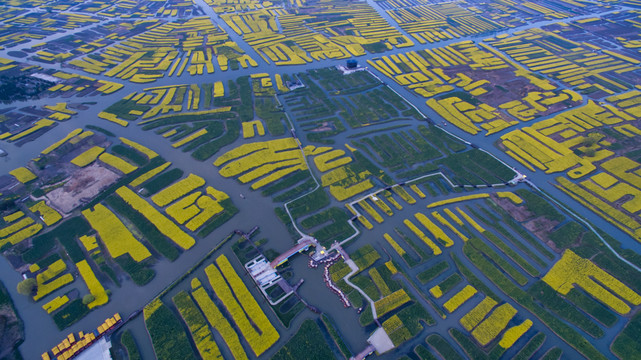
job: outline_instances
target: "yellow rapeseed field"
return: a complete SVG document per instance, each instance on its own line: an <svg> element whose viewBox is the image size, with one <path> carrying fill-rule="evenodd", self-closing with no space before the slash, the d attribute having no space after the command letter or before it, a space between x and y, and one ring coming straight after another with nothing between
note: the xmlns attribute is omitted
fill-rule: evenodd
<svg viewBox="0 0 641 360"><path fill-rule="evenodd" d="M126 253L130 254L134 261L139 262L151 256L151 254L144 244L138 241L116 215L107 208L101 204L97 204L92 210L88 209L81 211L83 215L97 233L110 254L114 259Z"/></svg>
<svg viewBox="0 0 641 360"><path fill-rule="evenodd" d="M600 268L589 260L580 257L567 248L560 260L554 265L542 279L545 282L561 294L565 295L575 286L579 286L588 293L614 310L621 314L627 314L631 309L627 302L636 305L641 304L641 296L624 284Z"/></svg>

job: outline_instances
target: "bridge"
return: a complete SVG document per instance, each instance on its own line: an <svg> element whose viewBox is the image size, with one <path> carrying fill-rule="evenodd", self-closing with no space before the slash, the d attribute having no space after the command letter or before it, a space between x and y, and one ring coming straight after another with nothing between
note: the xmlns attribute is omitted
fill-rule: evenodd
<svg viewBox="0 0 641 360"><path fill-rule="evenodd" d="M271 267L275 269L275 268L279 266L288 260L292 256L302 251L307 250L311 245L316 246L316 241L312 238L305 238L300 240L298 244L280 255L276 258L270 263Z"/></svg>

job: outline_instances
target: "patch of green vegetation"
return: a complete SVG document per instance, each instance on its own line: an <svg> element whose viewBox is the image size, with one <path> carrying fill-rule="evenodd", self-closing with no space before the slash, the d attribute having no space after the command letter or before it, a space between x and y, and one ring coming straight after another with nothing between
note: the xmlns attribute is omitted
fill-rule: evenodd
<svg viewBox="0 0 641 360"><path fill-rule="evenodd" d="M526 260L522 257L507 244L502 240L494 234L488 231L484 231L483 236L485 237L496 246L505 254L516 263L529 274L535 277L540 275L540 272L535 268Z"/></svg>
<svg viewBox="0 0 641 360"><path fill-rule="evenodd" d="M375 152L377 157L376 161L384 167L394 172L406 169L418 164L433 160L443 155L436 149L422 136L414 130L408 130L410 131L390 132L370 138L366 138L354 142L355 145L364 150L368 148Z"/></svg>
<svg viewBox="0 0 641 360"><path fill-rule="evenodd" d="M118 264L131 278L134 283L139 286L143 286L149 283L155 276L155 271L148 266L147 262L137 262L133 260L130 254L126 253L114 259Z"/></svg>
<svg viewBox="0 0 641 360"><path fill-rule="evenodd" d="M587 339L536 303L534 301L531 295L527 293L518 287L510 280L497 268L479 253L474 251L469 251L468 241L463 247L464 252L470 261L479 269L502 291L537 317L547 326L558 335L566 342L586 357L592 359L601 359L605 360L605 356L598 351Z"/></svg>
<svg viewBox="0 0 641 360"><path fill-rule="evenodd" d="M86 125L85 127L91 130L99 131L100 132L106 135L111 137L115 137L116 135L112 132L108 130L98 126L92 125Z"/></svg>
<svg viewBox="0 0 641 360"><path fill-rule="evenodd" d="M277 217L286 227L288 231L288 232L292 238L292 240L296 240L299 239L300 235L298 233L295 229L287 213L284 208L280 207L274 209L274 211Z"/></svg>
<svg viewBox="0 0 641 360"><path fill-rule="evenodd" d="M449 329L450 334L455 340L463 349L470 359L479 360L490 360L499 359L506 349L502 348L502 347L495 344L489 348L489 352L484 351L483 349L478 346L476 342L471 339L470 336L465 334L456 328Z"/></svg>
<svg viewBox="0 0 641 360"><path fill-rule="evenodd" d="M442 261L437 263L429 268L417 274L417 277L421 284L426 284L434 279L445 271L449 268L449 264L445 261Z"/></svg>
<svg viewBox="0 0 641 360"><path fill-rule="evenodd" d="M543 333L538 333L533 337L532 337L524 347L514 356L513 360L526 360L530 359L535 352L542 346L547 336Z"/></svg>
<svg viewBox="0 0 641 360"><path fill-rule="evenodd" d="M403 323L410 333L412 337L416 336L423 328L422 322L430 326L437 324L434 320L420 303L415 302L409 306L404 308L396 314Z"/></svg>
<svg viewBox="0 0 641 360"><path fill-rule="evenodd" d="M441 336L437 334L430 334L426 339L426 341L442 358L450 360L464 360L464 358Z"/></svg>
<svg viewBox="0 0 641 360"><path fill-rule="evenodd" d="M521 241L514 236L513 234L500 224L501 219L500 219L491 224L487 224L495 229L528 256L538 264L543 267L547 267L546 262L542 260L539 256ZM493 201L487 200L486 204L489 204L494 210L501 209ZM499 210L499 215L503 216L503 215ZM543 246L538 243L540 247Z"/></svg>
<svg viewBox="0 0 641 360"><path fill-rule="evenodd" d="M210 142L204 144L194 151L191 156L198 160L203 161L208 159L216 153L223 147L231 144L237 140L240 134L241 125L239 121L235 119L225 121L225 125L226 131L223 136L221 136Z"/></svg>
<svg viewBox="0 0 641 360"><path fill-rule="evenodd" d="M566 296L567 299L598 321L603 324L609 327L613 326L616 322L618 318L614 313L607 308L600 302L587 295L581 290L577 288L574 288L570 290Z"/></svg>
<svg viewBox="0 0 641 360"><path fill-rule="evenodd" d="M289 188L312 177L308 171L299 171L280 179L264 187L261 193L264 196L270 196L284 190Z"/></svg>
<svg viewBox="0 0 641 360"><path fill-rule="evenodd" d="M387 174L373 163L364 155L361 152L357 151L352 153L353 156L357 163L360 168L354 168L355 164L352 165L352 171L359 173L362 171L360 167L364 170L368 171L386 185L392 185L396 182Z"/></svg>
<svg viewBox="0 0 641 360"><path fill-rule="evenodd" d="M124 157L132 162L138 166L142 166L146 164L148 160L146 156L134 149L120 145L113 145L110 150L115 154L120 155Z"/></svg>
<svg viewBox="0 0 641 360"><path fill-rule="evenodd" d="M350 281L356 286L365 292L369 297L375 301L382 297L378 289L375 284L368 276L362 275L357 275L352 277L351 277Z"/></svg>
<svg viewBox="0 0 641 360"><path fill-rule="evenodd" d="M561 358L563 352L562 349L558 348L559 347L554 347L544 354L545 355L540 358L540 360L557 360Z"/></svg>
<svg viewBox="0 0 641 360"><path fill-rule="evenodd" d="M251 89L250 80L248 76L240 76L236 81L238 88L238 94L240 98L240 104L238 110L239 117L241 122L251 121L254 117L254 112L252 91Z"/></svg>
<svg viewBox="0 0 641 360"><path fill-rule="evenodd" d="M388 50L387 47L384 42L380 41L375 43L365 44L362 45L365 50L371 53L380 53L384 52Z"/></svg>
<svg viewBox="0 0 641 360"><path fill-rule="evenodd" d="M301 221L301 224L304 229L311 229L323 225L322 227L312 232L311 235L319 241L324 246L331 246L332 242L342 240L350 236L356 231L352 228L347 221L351 218L346 211L337 207L331 207L308 217Z"/></svg>
<svg viewBox="0 0 641 360"><path fill-rule="evenodd" d="M233 112L216 112L218 113L200 114L185 113L171 114L157 117L143 126L142 129L146 131L152 130L164 126L181 124L198 121L198 122L228 120L236 117Z"/></svg>
<svg viewBox="0 0 641 360"><path fill-rule="evenodd" d="M351 139L358 138L376 133L381 132L389 132L392 130L394 130L403 128L411 126L408 124L401 124L397 125L392 126L375 129L370 130L348 135L347 138Z"/></svg>
<svg viewBox="0 0 641 360"><path fill-rule="evenodd" d="M298 218L306 214L310 214L324 207L328 206L330 202L330 198L322 187L319 187L318 189L311 193L290 203L288 207L293 218Z"/></svg>
<svg viewBox="0 0 641 360"><path fill-rule="evenodd" d="M572 221L565 224L556 230L548 234L549 239L552 240L557 248L562 249L566 248L572 245L578 241L581 235L585 232L585 228L576 222Z"/></svg>
<svg viewBox="0 0 641 360"><path fill-rule="evenodd" d="M554 259L554 254L542 245L542 243L529 234L528 231L512 218L513 217L504 210L498 206L494 206L493 209L501 215L502 219L511 229L517 233L533 247L550 260Z"/></svg>
<svg viewBox="0 0 641 360"><path fill-rule="evenodd" d="M151 179L142 184L141 187L146 190L147 194L152 195L158 192L171 184L179 179L184 175L184 170L177 168L175 168L155 176Z"/></svg>
<svg viewBox="0 0 641 360"><path fill-rule="evenodd" d="M182 359L187 360L196 358L185 331L178 319L166 305L161 304L149 315L145 312L145 324L153 344L155 354L159 360L167 360Z"/></svg>
<svg viewBox="0 0 641 360"><path fill-rule="evenodd" d="M14 304L8 291L2 282L0 282L0 308L3 312L2 317L2 332L0 332L0 339L2 343L11 347L0 350L1 357L7 360L18 359L22 359L18 346L24 341L24 325L16 310Z"/></svg>
<svg viewBox="0 0 641 360"><path fill-rule="evenodd" d="M311 359L330 359L334 357L329 345L325 342L324 337L318 325L315 321L307 319L303 322L296 333L272 358L272 360L288 360Z"/></svg>
<svg viewBox="0 0 641 360"><path fill-rule="evenodd" d="M77 216L63 222L52 230L36 237L32 241L32 247L22 254L22 258L25 263L35 263L51 251L56 245L56 240L60 241L66 248L68 245L71 252L69 255L76 261L80 261L85 258L83 253L76 243L74 247L75 238L88 233L91 229L89 225L82 216Z"/></svg>
<svg viewBox="0 0 641 360"><path fill-rule="evenodd" d="M604 333L600 327L581 312L573 305L565 301L557 292L542 281L537 281L527 291L545 307L564 319L580 328L590 335L596 338L602 337Z"/></svg>
<svg viewBox="0 0 641 360"><path fill-rule="evenodd" d="M455 152L459 152L464 150L467 148L466 145L441 129L435 126L428 127L424 125L420 125L418 128L419 132L435 146L436 148L445 153Z"/></svg>
<svg viewBox="0 0 641 360"><path fill-rule="evenodd" d="M555 221L562 222L565 218L562 214L558 212L556 208L543 198L526 189L519 189L514 192L518 195L523 199L528 210L533 213L537 217L542 216L550 220Z"/></svg>
<svg viewBox="0 0 641 360"><path fill-rule="evenodd" d="M421 344L419 344L414 348L413 353L417 356L422 360L437 360L437 359L426 347Z"/></svg>
<svg viewBox="0 0 641 360"><path fill-rule="evenodd" d="M453 273L445 279L438 284L439 287L443 295L444 294L445 294L452 290L455 286L459 284L462 280L459 274L457 273Z"/></svg>
<svg viewBox="0 0 641 360"><path fill-rule="evenodd" d="M359 268L361 271L364 270L376 262L380 257L379 253L377 252L371 244L367 244L354 252L349 256Z"/></svg>
<svg viewBox="0 0 641 360"><path fill-rule="evenodd" d="M285 128L283 123L284 119L284 112L277 107L275 99L272 97L264 98L266 97L256 97L254 104L254 109L258 117L265 121L267 129L272 136L279 136L285 134Z"/></svg>
<svg viewBox="0 0 641 360"><path fill-rule="evenodd" d="M206 222L201 228L198 232L198 237L204 238L216 229L221 226L235 215L239 211L235 205L233 204L232 200L228 198L219 203L223 208L225 210L217 214Z"/></svg>
<svg viewBox="0 0 641 360"><path fill-rule="evenodd" d="M275 306L272 306L272 308L284 326L288 329L295 317L305 309L304 304L294 296L290 296L289 298Z"/></svg>
<svg viewBox="0 0 641 360"><path fill-rule="evenodd" d="M452 154L435 162L438 164L444 165L452 171L453 175L452 181L461 185L501 184L511 180L515 175L514 171L487 153L478 149L473 149L468 151Z"/></svg>
<svg viewBox="0 0 641 360"><path fill-rule="evenodd" d="M120 337L120 341L122 345L126 350L129 360L142 360L137 344L136 344L133 336L129 330L125 330Z"/></svg>
<svg viewBox="0 0 641 360"><path fill-rule="evenodd" d="M638 337L641 332L641 312L637 312L623 330L617 336L614 340L611 346L611 349L614 354L621 359L634 359L641 358L641 338Z"/></svg>
<svg viewBox="0 0 641 360"><path fill-rule="evenodd" d="M299 197L308 192L318 185L316 183L311 177L308 180L282 193L278 195L273 198L274 202L287 202ZM303 174L309 174L306 172L297 172Z"/></svg>
<svg viewBox="0 0 641 360"><path fill-rule="evenodd" d="M70 326L78 321L91 311L83 302L82 299L76 299L71 301L65 306L61 309L56 312L53 316L54 322L60 331Z"/></svg>
<svg viewBox="0 0 641 360"><path fill-rule="evenodd" d="M333 321L326 315L322 313L321 319L327 329L328 332L336 344L343 355L346 359L350 358L353 354L347 345L343 340L340 334Z"/></svg>

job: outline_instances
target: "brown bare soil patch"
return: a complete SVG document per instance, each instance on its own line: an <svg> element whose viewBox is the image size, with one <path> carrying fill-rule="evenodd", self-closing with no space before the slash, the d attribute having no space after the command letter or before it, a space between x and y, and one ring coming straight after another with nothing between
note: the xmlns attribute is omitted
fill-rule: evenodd
<svg viewBox="0 0 641 360"><path fill-rule="evenodd" d="M96 163L92 165L78 170L71 175L71 179L62 187L49 192L46 196L49 200L52 206L66 214L69 213L79 206L89 201L98 195L101 191L115 182L119 179L120 175Z"/></svg>

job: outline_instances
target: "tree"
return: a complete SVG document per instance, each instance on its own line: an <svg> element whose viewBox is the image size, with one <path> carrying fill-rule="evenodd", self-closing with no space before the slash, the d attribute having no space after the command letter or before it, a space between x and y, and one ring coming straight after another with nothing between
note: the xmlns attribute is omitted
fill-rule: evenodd
<svg viewBox="0 0 641 360"><path fill-rule="evenodd" d="M91 294L84 295L82 301L84 305L87 305L95 300L95 296Z"/></svg>
<svg viewBox="0 0 641 360"><path fill-rule="evenodd" d="M585 150L584 153L587 157L594 157L596 154L596 149L592 148L589 148Z"/></svg>
<svg viewBox="0 0 641 360"><path fill-rule="evenodd" d="M37 286L37 284L36 279L32 278L28 278L18 283L17 288L18 293L27 296L31 295L35 290Z"/></svg>

